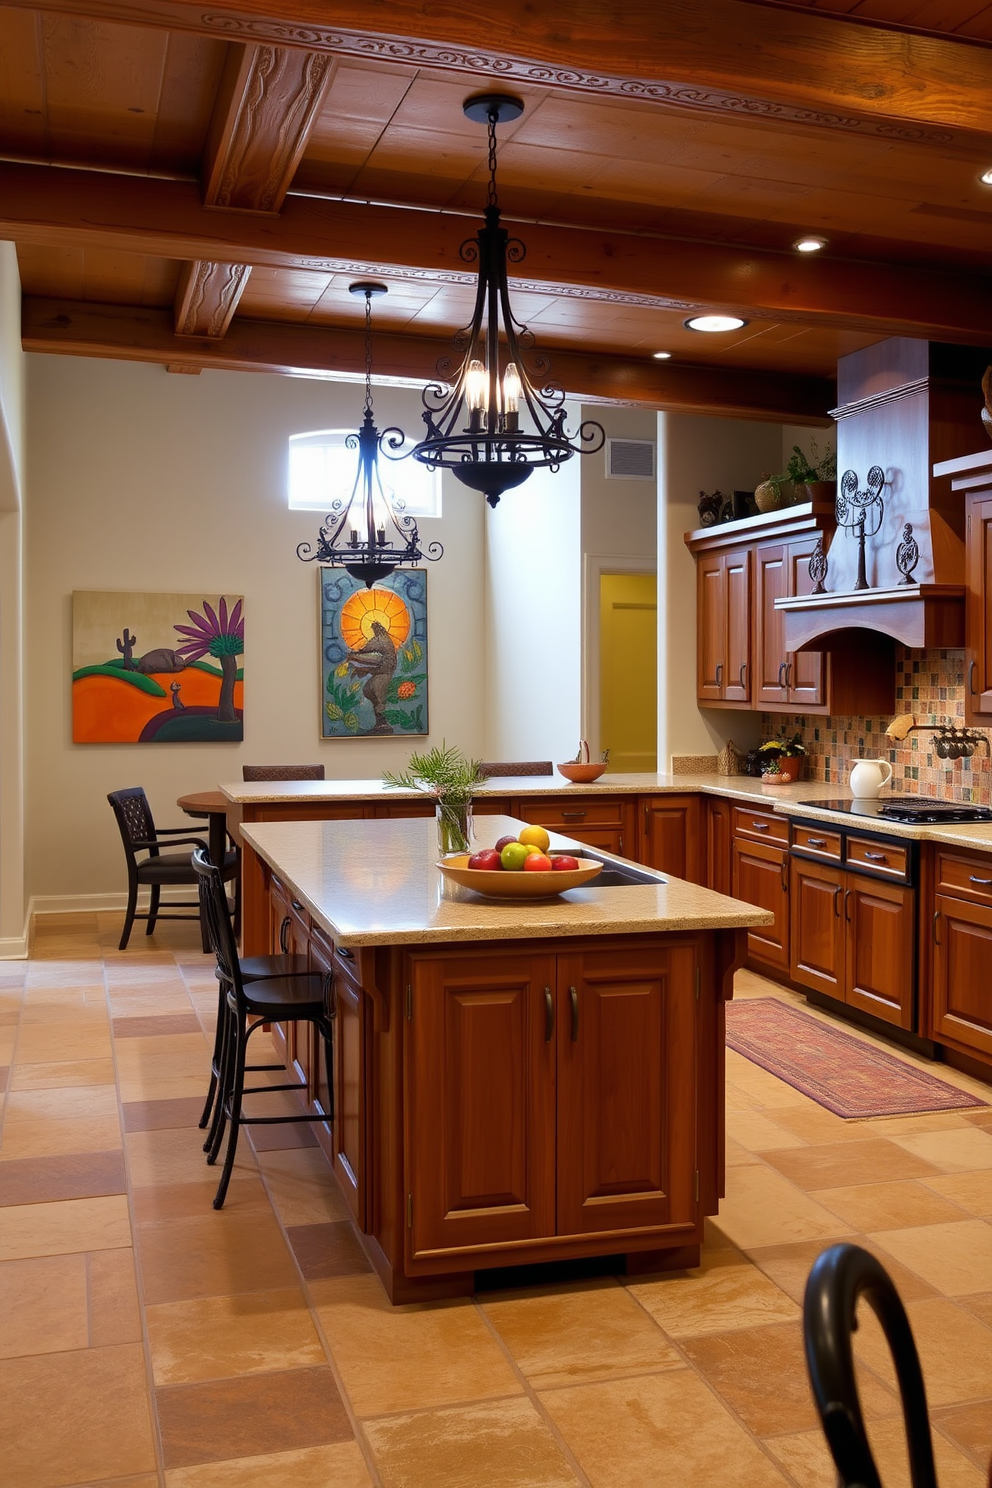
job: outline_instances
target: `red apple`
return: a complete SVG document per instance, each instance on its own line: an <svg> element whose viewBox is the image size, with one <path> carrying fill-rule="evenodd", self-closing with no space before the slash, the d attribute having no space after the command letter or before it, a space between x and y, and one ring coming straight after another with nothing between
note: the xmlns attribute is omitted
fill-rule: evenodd
<svg viewBox="0 0 992 1488"><path fill-rule="evenodd" d="M533 872L538 871L548 872L552 870L552 864L550 859L542 853L536 852L528 856L523 866L525 871Z"/></svg>
<svg viewBox="0 0 992 1488"><path fill-rule="evenodd" d="M510 833L502 837L496 842L494 851L501 853L504 848L511 843L515 843L518 839Z"/></svg>
<svg viewBox="0 0 992 1488"><path fill-rule="evenodd" d="M494 848L486 848L475 853L468 859L467 868L486 871L495 871L501 869L500 855Z"/></svg>
<svg viewBox="0 0 992 1488"><path fill-rule="evenodd" d="M576 871L579 867L579 861L573 856L566 854L556 855L551 864L552 869L556 871Z"/></svg>

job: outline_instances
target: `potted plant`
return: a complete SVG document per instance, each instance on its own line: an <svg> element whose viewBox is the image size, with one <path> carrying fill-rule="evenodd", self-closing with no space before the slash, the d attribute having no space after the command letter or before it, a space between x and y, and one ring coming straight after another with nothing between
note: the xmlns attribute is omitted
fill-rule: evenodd
<svg viewBox="0 0 992 1488"><path fill-rule="evenodd" d="M440 746L410 756L406 770L398 773L383 771L383 782L387 786L421 791L435 798L440 850L443 854L469 851L472 835L472 799L475 788L482 783L481 761L467 759L455 746Z"/></svg>
<svg viewBox="0 0 992 1488"><path fill-rule="evenodd" d="M811 439L809 456L797 445L793 445L793 451L788 463L786 478L792 481L798 500L832 499L836 493L836 451L831 451L821 457L815 439Z"/></svg>
<svg viewBox="0 0 992 1488"><path fill-rule="evenodd" d="M794 783L799 777L802 765L802 760L806 752L800 735L797 731L791 738L768 740L758 748L762 763L762 779L771 784L781 784Z"/></svg>

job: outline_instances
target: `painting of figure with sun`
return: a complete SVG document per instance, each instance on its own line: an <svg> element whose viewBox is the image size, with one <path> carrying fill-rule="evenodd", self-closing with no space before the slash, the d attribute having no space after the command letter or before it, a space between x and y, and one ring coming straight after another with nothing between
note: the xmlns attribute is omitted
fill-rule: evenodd
<svg viewBox="0 0 992 1488"><path fill-rule="evenodd" d="M426 572L422 569L398 569L369 588L337 566L319 568L321 664L322 737L368 737L398 735L424 735L428 734Z"/></svg>

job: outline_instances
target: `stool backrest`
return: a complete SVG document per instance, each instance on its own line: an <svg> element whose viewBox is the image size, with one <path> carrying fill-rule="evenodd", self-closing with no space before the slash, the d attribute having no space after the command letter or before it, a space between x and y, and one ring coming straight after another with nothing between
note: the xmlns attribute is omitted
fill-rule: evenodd
<svg viewBox="0 0 992 1488"><path fill-rule="evenodd" d="M258 766L247 765L243 766L243 780L247 782L268 781L325 780L325 768L323 764L306 765Z"/></svg>
<svg viewBox="0 0 992 1488"><path fill-rule="evenodd" d="M215 955L219 975L222 981L234 989L236 996L240 999L243 991L239 959L224 885L220 870L212 864L205 849L199 847L193 851L191 860L197 879L202 919L207 928L208 940Z"/></svg>

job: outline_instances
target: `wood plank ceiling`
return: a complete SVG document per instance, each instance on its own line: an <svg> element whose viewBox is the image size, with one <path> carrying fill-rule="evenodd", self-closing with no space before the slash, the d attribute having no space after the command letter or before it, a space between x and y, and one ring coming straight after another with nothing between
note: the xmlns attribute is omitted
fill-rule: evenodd
<svg viewBox="0 0 992 1488"><path fill-rule="evenodd" d="M458 248L476 229L485 195L485 132L462 116L463 99L495 85L520 94L524 115L500 130L500 205L528 248L511 284L516 314L530 325L566 390L583 397L770 418L822 419L831 404L836 357L892 334L992 346L992 295L987 268L992 192L979 178L992 164L992 4L911 0L661 0L576 0L565 15L513 0L492 11L471 0L456 10L412 0L246 0L205 10L188 0L59 0L58 6L0 5L0 235L16 241L23 288L23 342L29 350L136 358L182 370L227 367L315 374L362 369L361 305L347 291L351 281L375 275L390 287L375 309L377 374L425 380L470 312L474 279ZM684 328L686 317L704 310L731 310L749 321L740 331L708 337ZM820 255L798 255L791 246L805 232L828 239Z"/></svg>

